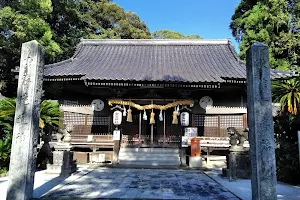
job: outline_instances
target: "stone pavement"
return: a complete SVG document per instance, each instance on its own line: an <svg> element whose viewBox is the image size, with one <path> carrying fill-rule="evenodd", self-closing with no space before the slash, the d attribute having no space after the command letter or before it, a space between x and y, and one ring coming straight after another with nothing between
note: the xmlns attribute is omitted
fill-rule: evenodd
<svg viewBox="0 0 300 200"><path fill-rule="evenodd" d="M239 199L229 192L222 186L217 183L199 170L172 170L150 169L133 169L111 168L101 168L92 171L69 183L64 185L61 185L43 197L46 199L70 199L82 198L87 199L93 198L134 199L188 199L195 200L199 199L204 200L208 199L215 200L227 200Z"/></svg>
<svg viewBox="0 0 300 200"><path fill-rule="evenodd" d="M237 180L233 182L229 182L228 178L226 177L221 177L222 171L221 169L213 169L209 171L204 172L207 174L216 181L243 200L250 200L252 199L251 180L249 179L237 179ZM277 184L277 200L300 200L300 186L297 186L291 185L278 181Z"/></svg>

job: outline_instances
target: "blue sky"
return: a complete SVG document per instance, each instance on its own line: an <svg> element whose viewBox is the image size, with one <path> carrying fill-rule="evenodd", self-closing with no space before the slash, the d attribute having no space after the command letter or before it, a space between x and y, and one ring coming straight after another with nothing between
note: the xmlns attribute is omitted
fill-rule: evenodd
<svg viewBox="0 0 300 200"><path fill-rule="evenodd" d="M241 0L114 0L112 1L122 6L127 11L132 11L136 13L140 16L141 20L146 22L152 33L157 30L166 29L177 31L186 34L197 34L206 39L220 39L231 38L234 44L236 49L238 49L238 45L232 37L229 27L230 21L235 9Z"/></svg>

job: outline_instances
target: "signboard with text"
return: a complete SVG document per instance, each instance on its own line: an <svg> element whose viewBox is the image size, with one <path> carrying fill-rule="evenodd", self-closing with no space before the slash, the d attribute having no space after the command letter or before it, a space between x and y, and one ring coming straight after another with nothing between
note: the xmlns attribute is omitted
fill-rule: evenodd
<svg viewBox="0 0 300 200"><path fill-rule="evenodd" d="M197 127L187 127L183 130L186 130L184 132L184 136L191 137L197 137L198 135L198 131Z"/></svg>
<svg viewBox="0 0 300 200"><path fill-rule="evenodd" d="M120 140L120 130L114 130L113 133L113 140Z"/></svg>

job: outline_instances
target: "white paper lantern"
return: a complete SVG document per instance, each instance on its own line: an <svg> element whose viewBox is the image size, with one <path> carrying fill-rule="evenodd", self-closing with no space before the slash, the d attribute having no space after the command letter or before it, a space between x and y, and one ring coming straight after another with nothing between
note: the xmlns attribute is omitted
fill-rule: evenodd
<svg viewBox="0 0 300 200"><path fill-rule="evenodd" d="M116 125L120 125L122 121L122 112L120 111L115 111L113 114L113 124Z"/></svg>
<svg viewBox="0 0 300 200"><path fill-rule="evenodd" d="M180 115L181 125L184 126L189 126L189 113L187 112L182 112Z"/></svg>

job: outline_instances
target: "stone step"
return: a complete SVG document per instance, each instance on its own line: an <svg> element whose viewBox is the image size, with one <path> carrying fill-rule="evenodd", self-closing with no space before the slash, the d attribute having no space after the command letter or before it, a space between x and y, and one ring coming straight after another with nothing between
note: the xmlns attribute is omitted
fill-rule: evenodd
<svg viewBox="0 0 300 200"><path fill-rule="evenodd" d="M174 161L177 161L181 159L177 156L178 157L164 157L166 158L160 157L119 157L119 160L136 161L136 160L141 161L167 161L165 162L170 161L170 162Z"/></svg>
<svg viewBox="0 0 300 200"><path fill-rule="evenodd" d="M178 160L179 161L168 162L158 161L160 162L156 161L123 161L121 160L120 159L119 164L124 165L134 165L139 166L137 165L142 166L167 166L178 167L180 165L180 161Z"/></svg>
<svg viewBox="0 0 300 200"><path fill-rule="evenodd" d="M161 154L153 153L155 154L149 153L134 153L120 152L119 155L119 157L163 157L161 158L170 157L179 157L179 154L177 153L178 154L174 153L167 153Z"/></svg>
<svg viewBox="0 0 300 200"><path fill-rule="evenodd" d="M179 149L173 148L121 148L119 154L119 164L123 165L132 166L137 166L144 167L142 166L155 167L167 166L172 167L179 167L180 164Z"/></svg>
<svg viewBox="0 0 300 200"><path fill-rule="evenodd" d="M122 148L121 147L120 152L143 152L160 153L179 153L179 149L175 148L174 149L172 148Z"/></svg>

